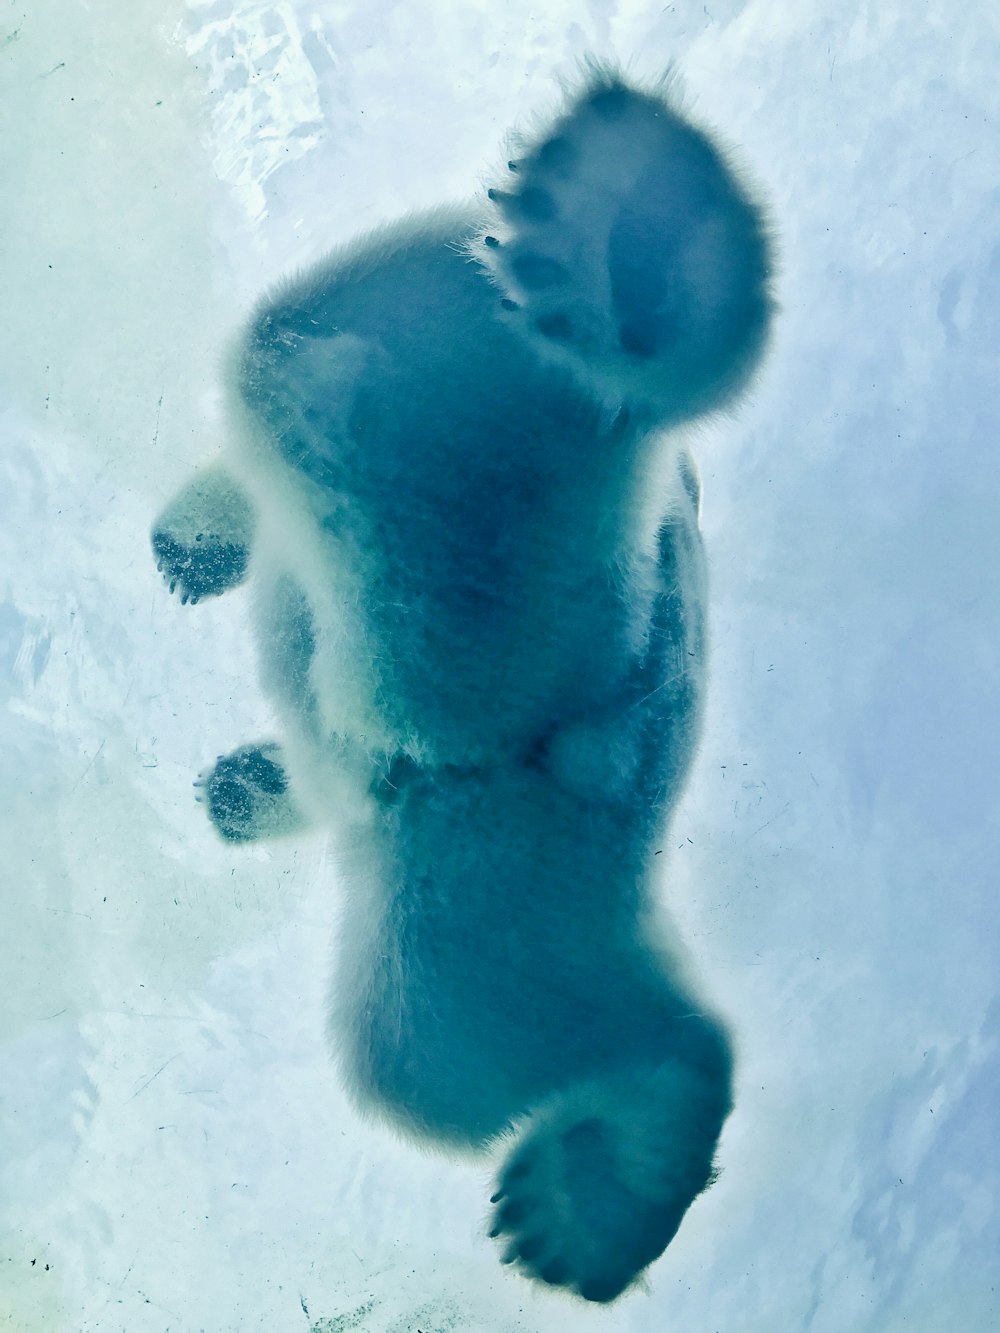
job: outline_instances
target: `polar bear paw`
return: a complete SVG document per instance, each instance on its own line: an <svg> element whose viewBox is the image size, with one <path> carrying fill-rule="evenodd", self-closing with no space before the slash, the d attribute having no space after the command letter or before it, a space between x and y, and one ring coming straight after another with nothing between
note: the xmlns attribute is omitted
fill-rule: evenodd
<svg viewBox="0 0 1000 1333"><path fill-rule="evenodd" d="M241 583L245 578L249 553L244 545L220 539L212 533L197 533L191 545L182 544L165 531L155 530L151 538L158 569L163 574L171 593L179 591L182 604L195 604L204 597L216 596Z"/></svg>
<svg viewBox="0 0 1000 1333"><path fill-rule="evenodd" d="M500 1175L490 1235L504 1246L502 1261L551 1286L569 1288L590 1302L612 1302L664 1251L676 1233L690 1204L714 1179L712 1155L727 1105L697 1094L686 1107L653 1102L634 1104L598 1089L588 1094L575 1091L557 1098L524 1121L522 1135ZM673 1091L680 1091L687 1079L673 1080Z"/></svg>
<svg viewBox="0 0 1000 1333"><path fill-rule="evenodd" d="M158 518L152 533L152 545L158 568L164 575L171 592L179 591L182 603L195 603L205 597L216 596L242 583L247 576L255 518L251 503L224 467L214 464L195 476Z"/></svg>
<svg viewBox="0 0 1000 1333"><path fill-rule="evenodd" d="M761 215L712 141L683 117L671 96L634 91L611 71L597 71L588 87L544 140L509 162L510 180L488 192L493 217L470 253L488 270L500 291L503 316L544 354L566 365L614 403L627 397L652 406L663 421L716 405L737 391L760 353L770 310L768 242Z"/></svg>
<svg viewBox="0 0 1000 1333"><path fill-rule="evenodd" d="M220 757L212 768L204 771L194 785L199 791L198 800L207 805L209 817L221 836L227 841L244 842L280 836L300 827L301 817L290 795L287 777L280 756L280 747L271 741L260 745L246 745L228 755Z"/></svg>

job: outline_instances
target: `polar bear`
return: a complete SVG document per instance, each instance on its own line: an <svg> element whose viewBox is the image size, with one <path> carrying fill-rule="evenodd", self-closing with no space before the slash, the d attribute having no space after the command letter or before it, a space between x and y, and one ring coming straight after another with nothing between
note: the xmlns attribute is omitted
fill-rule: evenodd
<svg viewBox="0 0 1000 1333"><path fill-rule="evenodd" d="M669 1244L691 1202L712 1182L715 1145L731 1106L732 1050L724 1027L696 996L654 906L662 861L654 859L695 750L705 673L705 569L698 524L699 480L677 428L731 404L759 363L771 317L769 233L761 211L722 151L683 115L668 82L644 91L607 68L592 67L561 113L537 138L514 141L503 185L465 208L443 208L383 228L282 284L254 312L229 360L231 456L200 473L154 524L153 548L171 589L191 604L251 580L262 676L280 717L284 736L242 745L201 777L202 797L221 836L237 841L290 834L318 822L335 829L344 904L329 1023L345 1084L360 1107L445 1150L503 1151L488 1229L524 1274L592 1301L615 1300Z"/></svg>

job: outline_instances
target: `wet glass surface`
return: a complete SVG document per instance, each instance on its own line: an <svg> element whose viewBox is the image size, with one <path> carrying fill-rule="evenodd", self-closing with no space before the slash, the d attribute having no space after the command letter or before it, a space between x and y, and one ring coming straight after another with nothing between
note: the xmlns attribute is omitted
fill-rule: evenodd
<svg viewBox="0 0 1000 1333"><path fill-rule="evenodd" d="M0 19L3 282L0 466L0 841L7 858L0 894L0 1316L15 1330L509 1331L715 1329L734 1333L986 1329L995 1325L997 1030L998 473L995 420L1000 262L996 239L996 76L1000 35L989 5L901 4L864 16L832 3L625 4L261 3L256 0L77 5L35 0ZM720 1174L637 1292L608 1307L571 1304L499 1266L487 1219L498 1160L427 1154L358 1116L341 1089L324 1033L334 945L342 918L342 851L321 833L247 846L215 836L191 784L223 754L275 731L272 706L258 684L248 589L208 596L239 564L230 547L204 569L197 606L167 595L149 541L154 518L231 430L221 397L228 347L267 286L377 223L468 195L506 172L508 126L538 126L585 54L619 57L642 80L676 62L691 112L730 143L766 201L779 253L773 346L748 399L690 440L701 472L710 654L705 725L689 785L658 854L661 893L700 986L730 1025L737 1054L735 1104L719 1145ZM498 987L467 967L469 1004L504 1004ZM403 795L419 780L394 758L385 769Z"/></svg>

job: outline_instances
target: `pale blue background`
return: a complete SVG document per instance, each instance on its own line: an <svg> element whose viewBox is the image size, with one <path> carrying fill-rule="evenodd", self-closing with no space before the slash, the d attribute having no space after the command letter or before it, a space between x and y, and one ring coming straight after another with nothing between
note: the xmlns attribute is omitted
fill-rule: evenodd
<svg viewBox="0 0 1000 1333"><path fill-rule="evenodd" d="M841 0L452 2L448 0L91 0L14 0L0 15L0 233L4 316L0 324L0 834L5 874L0 890L0 1329L49 1330L544 1333L574 1329L701 1333L982 1333L997 1326L998 882L1000 664L997 382L1000 323L1000 19L991 0L844 4ZM616 54L642 75L678 62L693 112L732 141L770 199L782 256L776 345L753 397L734 419L698 433L712 581L713 669L707 733L692 785L666 847L664 889L710 993L734 1023L741 1053L738 1105L722 1141L723 1179L697 1206L642 1291L609 1310L571 1305L504 1273L483 1233L489 1172L417 1154L355 1118L342 1099L322 1043L322 1011L337 898L335 851L319 840L264 850L221 846L194 805L190 783L201 764L269 725L255 681L244 595L190 609L165 596L146 548L151 516L224 430L217 399L222 348L262 285L349 235L411 208L468 193L501 161L504 130L552 107L554 83L583 53Z"/></svg>

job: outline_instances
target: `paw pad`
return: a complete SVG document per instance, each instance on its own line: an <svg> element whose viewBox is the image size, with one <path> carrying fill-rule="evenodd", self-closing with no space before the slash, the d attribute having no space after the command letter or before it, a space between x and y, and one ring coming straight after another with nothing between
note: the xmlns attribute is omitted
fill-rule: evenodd
<svg viewBox="0 0 1000 1333"><path fill-rule="evenodd" d="M271 810L287 793L288 784L284 769L260 747L249 746L219 759L213 769L206 773L196 785L203 791L209 815L221 836L228 841L241 842L252 840L259 836L262 816ZM267 746L272 752L277 753L277 746Z"/></svg>
<svg viewBox="0 0 1000 1333"><path fill-rule="evenodd" d="M198 602L201 598L218 595L243 581L248 566L248 551L242 544L223 541L206 532L197 534L194 545L183 545L163 530L155 530L152 537L152 544L158 570L163 573L171 593L180 590L182 604Z"/></svg>
<svg viewBox="0 0 1000 1333"><path fill-rule="evenodd" d="M544 255L527 252L516 256L511 263L511 269L517 281L528 290L541 290L567 282L570 275L561 263L554 259Z"/></svg>
<svg viewBox="0 0 1000 1333"><path fill-rule="evenodd" d="M544 336L556 342L568 343L574 340L574 330L571 322L565 314L558 312L541 316L535 321L535 328Z"/></svg>
<svg viewBox="0 0 1000 1333"><path fill-rule="evenodd" d="M488 190L488 196L510 220L537 223L553 221L558 213L558 207L554 198L550 192L537 186L530 186L516 194L494 189Z"/></svg>

